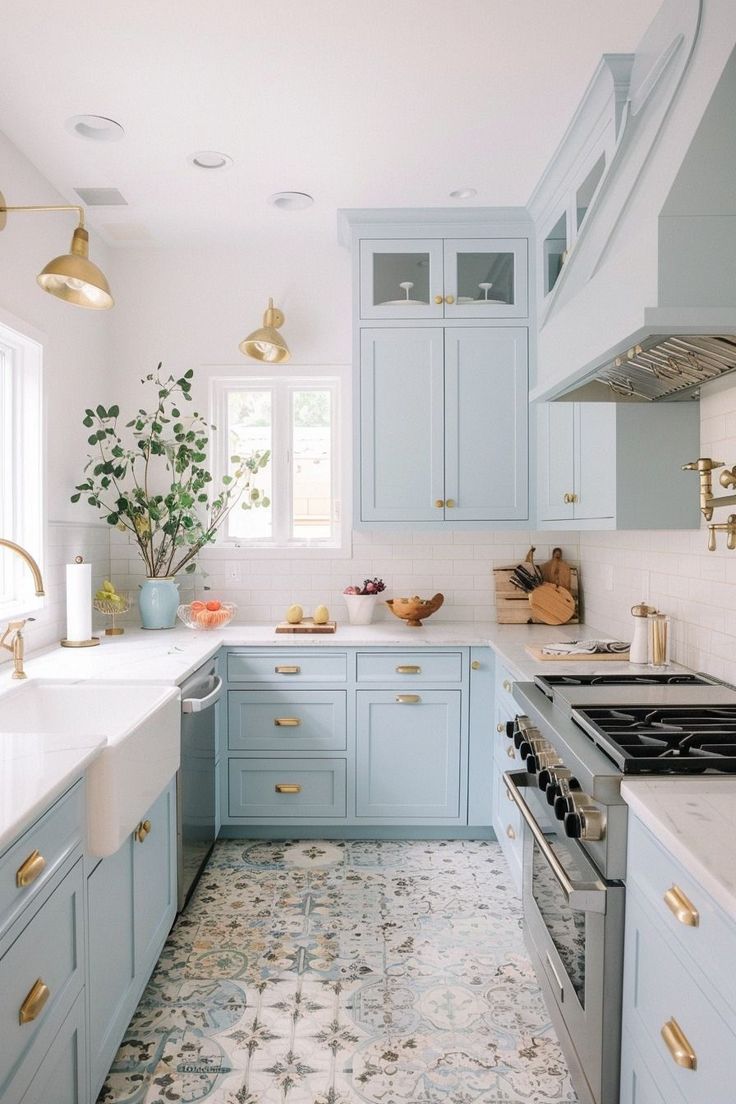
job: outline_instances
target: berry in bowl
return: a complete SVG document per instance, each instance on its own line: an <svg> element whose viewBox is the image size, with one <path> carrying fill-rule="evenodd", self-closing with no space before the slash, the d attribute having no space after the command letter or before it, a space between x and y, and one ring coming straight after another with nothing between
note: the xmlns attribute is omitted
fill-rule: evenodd
<svg viewBox="0 0 736 1104"><path fill-rule="evenodd" d="M208 602L198 601L180 605L177 611L177 616L188 628L208 630L223 627L231 621L238 608L232 604L213 600Z"/></svg>

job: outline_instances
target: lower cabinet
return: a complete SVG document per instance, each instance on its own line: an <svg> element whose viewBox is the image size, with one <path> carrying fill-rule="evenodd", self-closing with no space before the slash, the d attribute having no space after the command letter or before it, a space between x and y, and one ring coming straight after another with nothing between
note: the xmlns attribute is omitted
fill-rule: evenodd
<svg viewBox="0 0 736 1104"><path fill-rule="evenodd" d="M87 1101L87 1052L85 1030L85 991L79 996L42 1061L29 1087L23 1096L21 1104L83 1104Z"/></svg>
<svg viewBox="0 0 736 1104"><path fill-rule="evenodd" d="M521 893L522 875L523 831L521 818L516 806L508 796L503 779L504 771L524 769L513 744L506 734L506 724L514 719L517 710L511 694L512 680L510 674L498 663L496 672L493 747L493 828L508 863L515 887Z"/></svg>
<svg viewBox="0 0 736 1104"><path fill-rule="evenodd" d="M396 824L408 819L427 821L460 818L461 691L422 690L415 693L391 691L357 691L356 816L372 820L388 818Z"/></svg>
<svg viewBox="0 0 736 1104"><path fill-rule="evenodd" d="M147 813L127 843L113 855L100 861L88 877L89 960L88 965L89 1035L91 1099L95 1100L108 1071L129 1021L156 962L176 914L176 802L175 783L173 779Z"/></svg>

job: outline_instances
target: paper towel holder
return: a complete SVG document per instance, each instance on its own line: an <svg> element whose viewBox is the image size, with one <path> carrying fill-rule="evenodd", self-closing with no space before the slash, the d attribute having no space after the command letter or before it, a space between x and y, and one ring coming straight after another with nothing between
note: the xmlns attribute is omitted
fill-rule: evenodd
<svg viewBox="0 0 736 1104"><path fill-rule="evenodd" d="M73 648L85 648L97 646L100 644L100 638L93 636L89 640L77 641L71 641L67 639L63 639L59 642L62 647ZM78 555L74 559L75 564L80 564L84 562L84 558Z"/></svg>

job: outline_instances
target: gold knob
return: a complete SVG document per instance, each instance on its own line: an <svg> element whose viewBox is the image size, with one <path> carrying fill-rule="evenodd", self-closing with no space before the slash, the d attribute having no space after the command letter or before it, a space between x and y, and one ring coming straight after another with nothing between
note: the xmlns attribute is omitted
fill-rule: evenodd
<svg viewBox="0 0 736 1104"><path fill-rule="evenodd" d="M571 494L571 499L572 503L577 503L579 499L578 500L578 496L575 492Z"/></svg>
<svg viewBox="0 0 736 1104"><path fill-rule="evenodd" d="M396 673L403 674L421 674L421 667L417 665L398 665L396 668Z"/></svg>
<svg viewBox="0 0 736 1104"><path fill-rule="evenodd" d="M298 727L301 723L300 719L295 717L276 717L274 720L274 725L278 727Z"/></svg>
<svg viewBox="0 0 736 1104"><path fill-rule="evenodd" d="M16 887L21 888L28 886L39 876L46 866L46 861L38 850L34 850L21 865L16 872Z"/></svg>
<svg viewBox="0 0 736 1104"><path fill-rule="evenodd" d="M502 684L504 690L508 692L510 692L512 688L511 684L508 680L504 680Z"/></svg>
<svg viewBox="0 0 736 1104"><path fill-rule="evenodd" d="M443 300L443 296L441 295L436 295L435 294L434 299L435 304L439 305L442 304Z"/></svg>
<svg viewBox="0 0 736 1104"><path fill-rule="evenodd" d="M571 495L569 493L565 493L563 496L563 502L566 504L570 504L572 501Z"/></svg>
<svg viewBox="0 0 736 1104"><path fill-rule="evenodd" d="M19 1010L19 1022L21 1025L31 1022L36 1019L45 1005L50 995L50 990L42 980L38 979L34 984L22 1003Z"/></svg>
<svg viewBox="0 0 736 1104"><path fill-rule="evenodd" d="M505 727L503 723L499 722L496 726L496 730L499 734L503 733Z"/></svg>
<svg viewBox="0 0 736 1104"><path fill-rule="evenodd" d="M506 752L507 756L511 759L516 759L516 754L513 745L507 745Z"/></svg>
<svg viewBox="0 0 736 1104"><path fill-rule="evenodd" d="M414 694L401 694L396 696L395 701L400 704L415 704L421 702L421 696Z"/></svg>
<svg viewBox="0 0 736 1104"><path fill-rule="evenodd" d="M481 667L481 662L477 660L473 660L471 663L471 669L474 670L479 670Z"/></svg>
<svg viewBox="0 0 736 1104"><path fill-rule="evenodd" d="M674 884L664 893L664 902L680 923L697 928L699 924L699 912L678 885Z"/></svg>
<svg viewBox="0 0 736 1104"><path fill-rule="evenodd" d="M445 296L445 301L446 303L451 305L455 302L455 298L454 295L450 294L450 295Z"/></svg>
<svg viewBox="0 0 736 1104"><path fill-rule="evenodd" d="M295 666L282 665L280 666L275 666L274 671L278 674L298 674L302 672L300 666Z"/></svg>
<svg viewBox="0 0 736 1104"><path fill-rule="evenodd" d="M697 1060L695 1052L681 1028L675 1019L671 1018L661 1029L661 1036L675 1063L686 1069L695 1070L697 1066Z"/></svg>
<svg viewBox="0 0 736 1104"><path fill-rule="evenodd" d="M142 843L150 832L151 830L151 821L147 819L139 823L139 824L135 830L134 835L138 842Z"/></svg>
<svg viewBox="0 0 736 1104"><path fill-rule="evenodd" d="M446 505L445 504L444 500L440 499L436 499L434 504L436 508L442 508Z"/></svg>
<svg viewBox="0 0 736 1104"><path fill-rule="evenodd" d="M296 794L300 793L302 789L301 785L292 783L275 784L275 792L281 794Z"/></svg>
<svg viewBox="0 0 736 1104"><path fill-rule="evenodd" d="M508 825L506 829L506 834L509 839L514 840L516 839L516 833L514 829L511 825Z"/></svg>
<svg viewBox="0 0 736 1104"><path fill-rule="evenodd" d="M455 508L457 504L455 500L451 498L447 499L445 504L447 508Z"/></svg>

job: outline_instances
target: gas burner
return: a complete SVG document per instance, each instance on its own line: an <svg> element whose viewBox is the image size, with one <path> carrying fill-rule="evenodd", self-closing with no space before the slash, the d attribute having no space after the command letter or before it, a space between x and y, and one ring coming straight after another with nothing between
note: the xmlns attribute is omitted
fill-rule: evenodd
<svg viewBox="0 0 736 1104"><path fill-rule="evenodd" d="M700 675L686 672L665 672L639 673L633 672L614 674L582 674L578 675L562 674L552 674L536 676L534 682L551 698L555 687L582 687L628 685L635 686L698 685L710 685L713 681Z"/></svg>
<svg viewBox="0 0 736 1104"><path fill-rule="evenodd" d="M626 773L695 773L713 770L724 773L736 773L736 706L628 706L624 707L594 706L573 710L572 717L592 738L597 745Z"/></svg>

